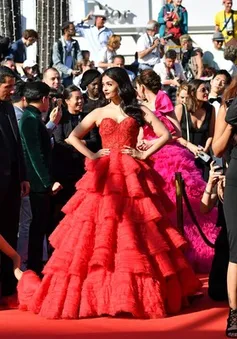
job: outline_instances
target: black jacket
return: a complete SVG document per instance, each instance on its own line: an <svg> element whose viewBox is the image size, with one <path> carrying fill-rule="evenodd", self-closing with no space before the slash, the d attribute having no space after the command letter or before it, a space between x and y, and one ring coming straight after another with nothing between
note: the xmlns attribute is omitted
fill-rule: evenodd
<svg viewBox="0 0 237 339"><path fill-rule="evenodd" d="M26 170L21 140L20 136L17 122L14 109L11 103L7 102L0 102L0 200L4 196L8 186L11 176L11 161L9 147L11 147L9 141L9 137L4 129L3 122L3 114L6 114L10 124L16 143L17 161L18 171L18 175L19 183L27 180Z"/></svg>
<svg viewBox="0 0 237 339"><path fill-rule="evenodd" d="M69 181L71 177L73 181L78 181L84 173L84 156L79 152L72 146L66 143L64 140L69 137L70 134L77 125L82 121L86 114L82 113L75 115L71 115L68 111L64 111L63 116L60 123L54 133L55 142L56 142L54 149L54 172L57 178L62 181L66 175ZM101 143L98 132L98 129L95 128L83 138L85 139L88 148L94 152L99 151Z"/></svg>

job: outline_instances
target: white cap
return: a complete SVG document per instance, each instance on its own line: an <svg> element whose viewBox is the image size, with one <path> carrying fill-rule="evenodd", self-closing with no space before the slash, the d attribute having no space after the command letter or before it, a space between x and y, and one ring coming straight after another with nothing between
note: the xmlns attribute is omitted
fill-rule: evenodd
<svg viewBox="0 0 237 339"><path fill-rule="evenodd" d="M30 68L35 66L36 64L37 66L37 62L33 60L25 60L23 63L23 68L29 67Z"/></svg>
<svg viewBox="0 0 237 339"><path fill-rule="evenodd" d="M97 9L99 10L95 10L95 12L93 14L94 17L102 17L106 18L107 17L106 12L106 10Z"/></svg>

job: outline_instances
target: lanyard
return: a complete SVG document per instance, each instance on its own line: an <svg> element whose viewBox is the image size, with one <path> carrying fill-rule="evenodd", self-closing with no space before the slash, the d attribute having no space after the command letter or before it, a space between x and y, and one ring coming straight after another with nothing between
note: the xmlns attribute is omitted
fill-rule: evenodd
<svg viewBox="0 0 237 339"><path fill-rule="evenodd" d="M232 24L233 36L234 34L234 25L233 14L233 10L231 10L231 15L228 19L227 21L225 10L224 13L224 18L225 24L222 30L221 31L221 32L226 29L227 26L230 21L231 20L232 20Z"/></svg>
<svg viewBox="0 0 237 339"><path fill-rule="evenodd" d="M151 38L148 33L146 33L147 35L147 39L148 37L150 48L153 44L153 42Z"/></svg>

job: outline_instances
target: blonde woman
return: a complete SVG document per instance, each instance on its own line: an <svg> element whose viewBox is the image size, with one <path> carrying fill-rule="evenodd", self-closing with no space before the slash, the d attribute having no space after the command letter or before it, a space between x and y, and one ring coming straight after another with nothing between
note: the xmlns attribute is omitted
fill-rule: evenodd
<svg viewBox="0 0 237 339"><path fill-rule="evenodd" d="M100 60L97 65L98 66L98 70L102 73L108 68L113 67L113 63L112 61L113 57L117 54L116 51L120 48L121 42L121 36L117 35L112 35L109 39L106 47L102 49L100 53L99 60Z"/></svg>

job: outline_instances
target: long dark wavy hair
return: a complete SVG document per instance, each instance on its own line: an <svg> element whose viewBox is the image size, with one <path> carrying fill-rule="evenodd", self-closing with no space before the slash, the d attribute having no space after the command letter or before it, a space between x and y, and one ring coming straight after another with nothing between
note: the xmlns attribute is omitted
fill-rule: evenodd
<svg viewBox="0 0 237 339"><path fill-rule="evenodd" d="M136 92L132 85L128 75L125 69L118 67L113 67L106 70L102 75L100 79L99 86L100 100L101 106L106 106L109 102L105 97L103 93L102 86L102 81L104 76L107 76L113 80L118 84L119 89L118 94L121 99L121 107L125 113L133 118L137 121L140 126L143 126L145 123L143 116L143 112L139 104L136 96Z"/></svg>
<svg viewBox="0 0 237 339"><path fill-rule="evenodd" d="M195 113L196 111L198 106L197 93L199 87L203 84L205 85L207 83L203 80L199 79L193 79L189 84L191 90L191 94L190 98L192 103L190 112ZM204 103L204 107L206 105L208 105L208 103Z"/></svg>

